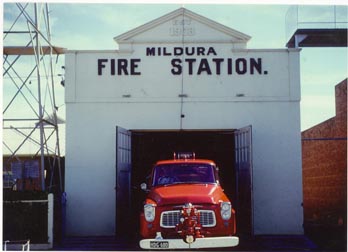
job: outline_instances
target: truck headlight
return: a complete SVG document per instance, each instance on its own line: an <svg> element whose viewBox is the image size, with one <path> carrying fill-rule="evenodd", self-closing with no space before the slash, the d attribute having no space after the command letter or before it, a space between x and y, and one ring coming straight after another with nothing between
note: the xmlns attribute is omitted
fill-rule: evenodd
<svg viewBox="0 0 348 252"><path fill-rule="evenodd" d="M154 221L155 217L155 205L151 204L145 204L144 207L144 214L146 221L150 222Z"/></svg>
<svg viewBox="0 0 348 252"><path fill-rule="evenodd" d="M232 207L230 202L222 202L220 206L221 210L221 216L223 220L229 220L231 217L231 213Z"/></svg>

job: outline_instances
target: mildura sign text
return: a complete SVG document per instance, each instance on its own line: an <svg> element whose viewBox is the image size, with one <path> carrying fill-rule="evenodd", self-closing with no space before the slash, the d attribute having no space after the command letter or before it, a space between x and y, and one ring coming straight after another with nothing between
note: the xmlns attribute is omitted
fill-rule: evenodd
<svg viewBox="0 0 348 252"><path fill-rule="evenodd" d="M214 47L175 47L171 48L163 47L147 47L145 53L145 57L168 57L170 61L170 73L174 75L180 75L184 73L191 75L200 75L204 74L209 75L219 75L223 74L230 75L267 75L268 71L263 69L263 65L262 58L244 57L229 58L219 57ZM141 58L103 58L97 60L97 68L99 76L104 75L118 76L125 75L141 75Z"/></svg>

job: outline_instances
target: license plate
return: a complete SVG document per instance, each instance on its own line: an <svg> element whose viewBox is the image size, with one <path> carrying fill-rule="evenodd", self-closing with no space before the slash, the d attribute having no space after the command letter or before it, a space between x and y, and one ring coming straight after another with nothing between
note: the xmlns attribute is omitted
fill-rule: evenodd
<svg viewBox="0 0 348 252"><path fill-rule="evenodd" d="M166 249L164 248L169 248L169 242L167 241L150 241L150 248L156 248L160 249L161 248Z"/></svg>

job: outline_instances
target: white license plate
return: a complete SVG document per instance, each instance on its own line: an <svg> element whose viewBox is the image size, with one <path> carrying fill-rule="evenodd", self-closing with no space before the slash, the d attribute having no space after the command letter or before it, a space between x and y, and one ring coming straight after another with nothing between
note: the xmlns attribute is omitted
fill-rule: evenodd
<svg viewBox="0 0 348 252"><path fill-rule="evenodd" d="M150 241L150 248L161 248L166 249L164 248L169 248L169 242L167 241Z"/></svg>

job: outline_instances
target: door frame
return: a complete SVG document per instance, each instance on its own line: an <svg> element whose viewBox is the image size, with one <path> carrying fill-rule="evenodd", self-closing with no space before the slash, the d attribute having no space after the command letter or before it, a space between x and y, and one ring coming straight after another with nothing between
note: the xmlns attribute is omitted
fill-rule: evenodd
<svg viewBox="0 0 348 252"><path fill-rule="evenodd" d="M129 221L129 217L127 213L131 206L131 173L132 169L131 164L132 164L131 155L131 138L132 132L116 125L116 152L115 156L116 160L116 170L115 193L115 233L118 235L125 235L125 231L126 232L130 230L124 228Z"/></svg>
<svg viewBox="0 0 348 252"><path fill-rule="evenodd" d="M237 211L237 215L241 217L237 219L242 222L242 228L241 232L253 236L254 234L254 212L253 189L253 168L252 145L252 126L251 125L238 129L234 132L235 138L235 161L236 177Z"/></svg>

